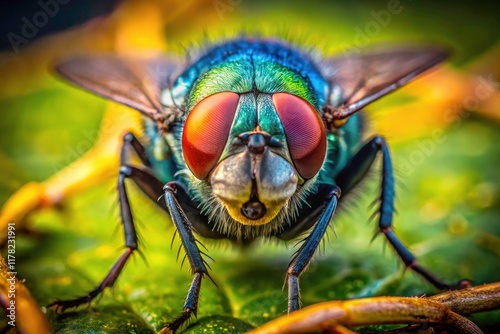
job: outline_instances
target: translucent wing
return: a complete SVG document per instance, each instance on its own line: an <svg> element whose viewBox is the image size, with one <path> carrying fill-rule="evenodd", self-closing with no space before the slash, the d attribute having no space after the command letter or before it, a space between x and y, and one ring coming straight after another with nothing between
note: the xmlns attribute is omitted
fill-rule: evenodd
<svg viewBox="0 0 500 334"><path fill-rule="evenodd" d="M160 103L160 95L162 90L170 86L175 74L181 67L177 61L164 57L159 57L143 59L130 59L113 55L97 55L95 56L80 56L58 64L56 68L57 72L73 83L99 95L136 109L145 115L155 120L161 119L164 115L164 109Z"/></svg>
<svg viewBox="0 0 500 334"><path fill-rule="evenodd" d="M339 85L342 91L342 99L339 107L333 106L332 115L335 119L344 119L364 107L368 104L406 84L420 74L445 60L449 55L448 51L440 48L427 46L409 47L392 48L365 54L356 54L338 58L326 59L323 63L323 73L332 86Z"/></svg>

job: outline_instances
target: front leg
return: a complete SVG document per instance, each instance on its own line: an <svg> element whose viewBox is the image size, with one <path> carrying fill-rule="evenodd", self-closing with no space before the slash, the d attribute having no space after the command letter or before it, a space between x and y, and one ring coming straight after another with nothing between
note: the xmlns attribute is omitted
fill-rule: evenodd
<svg viewBox="0 0 500 334"><path fill-rule="evenodd" d="M178 189L183 187L176 182L169 182L164 188L165 198L166 204L172 220L180 237L182 245L186 253L194 277L189 289L184 305L184 311L160 332L164 334L174 332L193 315L196 316L198 308L198 302L202 279L205 275L211 279L199 249L192 231L193 228L176 197Z"/></svg>
<svg viewBox="0 0 500 334"><path fill-rule="evenodd" d="M347 192L353 188L366 174L374 162L377 155L381 152L382 158L382 175L378 227L380 233L384 234L386 238L404 263L406 267L419 274L430 283L439 289L462 288L469 285L468 281L461 281L453 285L449 285L437 278L429 271L418 264L415 257L409 250L397 237L392 229L394 212L395 186L391 157L387 143L383 137L376 136L362 147L358 153L352 158L350 162L339 174L336 179L336 182L343 191Z"/></svg>
<svg viewBox="0 0 500 334"><path fill-rule="evenodd" d="M330 197L327 204L318 221L313 227L311 232L306 238L299 249L292 258L287 273L288 295L288 313L292 312L300 308L300 298L299 277L307 267L318 246L326 231L335 211L340 195L340 189L332 185L328 196Z"/></svg>
<svg viewBox="0 0 500 334"><path fill-rule="evenodd" d="M148 161L144 154L144 149L131 132L124 136L121 155L121 167L119 173L117 185L119 201L120 215L124 233L125 250L109 271L99 285L85 295L75 299L58 301L51 303L48 307L54 307L56 311L63 311L69 308L73 308L90 302L94 299L106 289L113 286L132 254L138 247L138 240L131 209L125 181L127 179L131 179L151 200L156 201L162 190L162 183L147 171L130 165L130 155L135 153L139 157L144 165L149 165Z"/></svg>

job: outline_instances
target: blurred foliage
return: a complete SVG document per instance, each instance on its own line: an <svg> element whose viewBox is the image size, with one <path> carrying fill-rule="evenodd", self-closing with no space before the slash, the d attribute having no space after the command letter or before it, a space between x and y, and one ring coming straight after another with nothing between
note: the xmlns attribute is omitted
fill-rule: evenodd
<svg viewBox="0 0 500 334"><path fill-rule="evenodd" d="M365 31L366 23L375 21L372 12L387 9L387 2L265 2L220 0L214 1L125 2L109 18L99 18L77 29L32 42L17 54L1 54L0 67L4 78L0 86L0 204L27 181L43 181L83 155L98 137L110 135L100 127L103 113L130 113L89 94L74 89L48 76L47 68L56 58L87 50L126 52L133 48L148 51L162 49L183 53L183 47L209 36L232 35L242 30L258 31L292 38L308 46L317 46L327 52L342 51L344 46L365 47L354 41L358 30ZM424 99L429 95L433 83L457 100L453 117L445 122L441 104L412 104L399 92L370 108L374 128L389 136L399 180L396 226L398 235L415 253L423 264L448 282L469 278L476 284L500 280L500 183L498 168L500 164L500 124L492 120L500 113L498 103L491 119L476 113L460 113L468 94L436 80L427 84L415 83ZM56 298L72 298L87 292L100 281L119 254L123 243L118 220L115 186L117 155L114 165L106 160L106 173L94 178L83 178L59 210L50 209L32 214L29 219L38 233L17 238L17 272L40 305L46 305ZM113 291L107 291L96 304L57 317L48 312L55 331L61 333L99 332L116 333L150 333L162 327L180 313L190 279L189 269L176 261L178 241L170 248L173 230L168 218L133 187L129 187L147 264L138 256L128 264ZM322 252L301 279L303 304L370 295L415 295L437 292L413 273L402 274L401 266L391 251L384 255L382 237L369 244L376 223L366 223L372 210L369 205L377 195L378 177L374 176L353 195L335 219L335 234L331 232ZM209 280L203 283L198 316L183 333L238 333L286 313L286 294L282 289L284 274L294 245L257 244L247 250L238 250L223 242L204 241L216 263L210 263L217 288ZM495 10L481 4L401 1L402 11L365 42L428 40L451 46L458 52L452 63L462 70L498 44L499 26ZM500 312L475 315L473 320L490 334L500 323ZM497 58L484 75L499 76ZM59 179L59 184L72 183L72 168ZM106 154L114 160L113 145ZM436 141L435 129L444 131ZM409 103L411 108L398 107Z"/></svg>

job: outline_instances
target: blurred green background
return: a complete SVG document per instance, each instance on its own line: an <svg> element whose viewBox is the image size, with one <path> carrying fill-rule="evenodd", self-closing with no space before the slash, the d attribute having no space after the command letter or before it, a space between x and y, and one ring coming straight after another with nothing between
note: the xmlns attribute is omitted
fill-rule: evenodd
<svg viewBox="0 0 500 334"><path fill-rule="evenodd" d="M48 72L48 64L74 47L77 51L123 49L129 33L136 34L129 43L148 47L158 45L167 50L177 52L206 37L230 36L241 31L263 31L265 35L290 37L308 46L314 46L328 53L378 42L430 41L452 47L456 53L450 64L459 74L498 46L500 33L499 11L486 1L462 2L399 1L399 14L392 14L386 26L373 15L387 9L393 1L230 1L219 0L206 2L172 1L128 1L116 4L116 12L72 29L45 36L44 30L16 54L4 42L0 60L0 69L4 79L0 84L0 203L4 203L19 187L30 181L43 181L85 153L100 133L100 124L107 102L54 79ZM449 283L466 277L476 284L498 281L500 277L500 145L500 119L484 115L480 109L458 113L469 95L457 97L455 118L450 122L442 122L438 128L444 131L439 144L432 140L435 127L420 127L416 135L397 137L388 134L398 176L396 230L399 236L415 253L423 264ZM110 178L96 186L82 191L65 201L63 210L46 210L32 214L30 218L39 235L17 237L17 273L42 306L58 298L71 298L85 293L98 283L121 252L122 234L118 221L115 179ZM138 256L128 264L113 292L107 291L99 302L57 318L50 315L55 330L60 333L100 332L113 333L149 333L159 329L180 312L190 279L187 265L182 270L175 258L178 242L170 249L173 230L168 218L133 187L129 187L147 264ZM377 195L378 177L374 176L360 188L334 220L335 234L330 233L324 249L301 279L303 304L375 294L404 295L434 294L438 292L410 271L401 276L402 267L390 248L384 254L382 237L369 244L376 222L369 222L370 204ZM250 251L242 252L225 243L206 241L209 253L217 262L210 263L217 288L209 280L203 284L198 319L191 322L185 333L237 333L286 313L286 293L281 290L287 264L294 245L256 244ZM408 95L398 93L368 108L376 129L401 126L391 121L397 117L382 111L407 102ZM489 333L495 332L500 323L499 311L474 316L473 320ZM63 20L81 24L83 12L69 2L50 21ZM158 43L139 24L154 26L159 21L165 44ZM498 58L494 58L482 75L498 82ZM28 8L2 12L2 16L19 17L32 15ZM11 19L7 30L19 31L21 22ZM443 110L422 110L422 115L443 114ZM96 27L102 32L88 37L85 31ZM417 155L423 158L410 165Z"/></svg>

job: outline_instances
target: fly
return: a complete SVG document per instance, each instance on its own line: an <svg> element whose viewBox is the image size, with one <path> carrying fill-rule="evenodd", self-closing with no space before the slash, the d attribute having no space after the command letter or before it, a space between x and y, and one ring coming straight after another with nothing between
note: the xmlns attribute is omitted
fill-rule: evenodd
<svg viewBox="0 0 500 334"><path fill-rule="evenodd" d="M69 60L58 65L58 72L73 83L99 95L136 109L144 115L145 133L151 139L145 146L131 133L124 135L118 181L118 195L126 249L99 285L93 290L79 298L55 302L50 305L61 311L90 302L105 289L112 286L130 257L138 247L137 237L125 182L129 178L171 217L188 258L193 275L182 313L165 327L164 332L174 332L193 315L197 315L199 294L203 278L210 276L204 253L199 250L196 235L214 239L227 238L238 244L248 244L259 238L293 239L302 234L307 233L297 252L293 255L286 274L288 290L288 313L300 308L299 278L309 264L333 217L342 193L347 194L364 178L377 156L381 156L382 167L380 205L378 212L378 226L406 266L440 289L459 287L468 283L446 284L417 263L411 252L401 243L392 230L394 210L395 186L391 157L387 143L381 135L363 143L363 118L361 110L370 103L406 84L417 76L445 60L449 52L436 47L396 47L354 56L317 59L295 47L277 40L240 38L213 46L187 66L167 57L146 60L128 59L115 56L85 56ZM133 154L141 160L142 166L132 165L130 158Z"/></svg>

